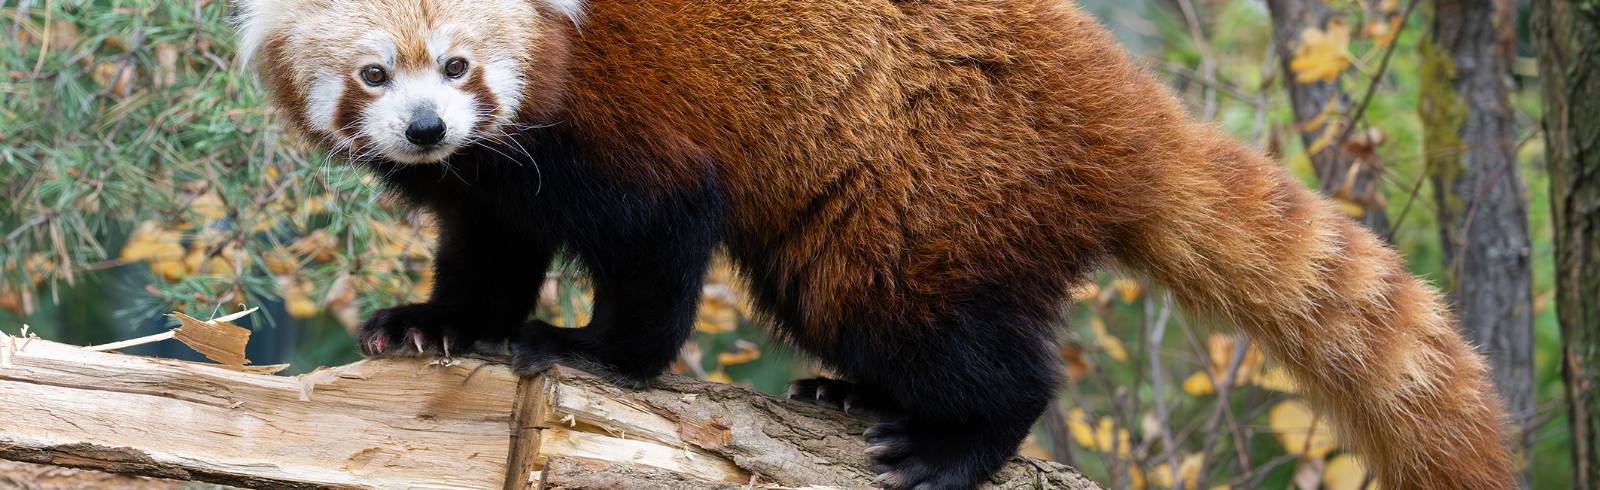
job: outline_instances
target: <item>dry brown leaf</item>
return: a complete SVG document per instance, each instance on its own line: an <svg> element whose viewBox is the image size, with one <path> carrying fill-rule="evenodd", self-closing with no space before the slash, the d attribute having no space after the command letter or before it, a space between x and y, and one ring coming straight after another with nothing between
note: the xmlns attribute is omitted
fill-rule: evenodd
<svg viewBox="0 0 1600 490"><path fill-rule="evenodd" d="M233 324L225 318L208 321L202 321L179 312L174 312L169 315L179 320L180 326L174 330L175 338L197 352L214 361L229 367L242 367L250 362L245 356L245 350L251 331Z"/></svg>
<svg viewBox="0 0 1600 490"><path fill-rule="evenodd" d="M300 256L308 257L319 263L331 263L335 258L335 253L338 243L323 230L317 230L297 240L289 246L289 250Z"/></svg>
<svg viewBox="0 0 1600 490"><path fill-rule="evenodd" d="M1076 342L1068 341L1063 343L1060 350L1060 354L1064 362L1066 370L1066 374L1073 380L1080 380L1085 379L1092 367L1091 361L1085 354L1080 346Z"/></svg>
<svg viewBox="0 0 1600 490"><path fill-rule="evenodd" d="M154 51L159 70L153 78L154 86L159 89L169 88L177 82L177 69L178 49L171 43L160 43L154 46Z"/></svg>
<svg viewBox="0 0 1600 490"><path fill-rule="evenodd" d="M98 63L92 73L92 78L112 95L117 98L122 98L129 95L136 73L134 65L123 61Z"/></svg>
<svg viewBox="0 0 1600 490"><path fill-rule="evenodd" d="M31 308L27 308L22 294L17 288L8 284L0 283L0 309L8 312L17 318L26 318L31 312Z"/></svg>
<svg viewBox="0 0 1600 490"><path fill-rule="evenodd" d="M332 283L324 297L323 302L325 307L352 337L355 337L360 326L359 307L356 301L357 295L353 285L353 277L347 270L339 274Z"/></svg>
<svg viewBox="0 0 1600 490"><path fill-rule="evenodd" d="M262 254L262 258L264 265L268 272L274 275L292 275L299 267L299 259L287 249L283 247L276 247Z"/></svg>

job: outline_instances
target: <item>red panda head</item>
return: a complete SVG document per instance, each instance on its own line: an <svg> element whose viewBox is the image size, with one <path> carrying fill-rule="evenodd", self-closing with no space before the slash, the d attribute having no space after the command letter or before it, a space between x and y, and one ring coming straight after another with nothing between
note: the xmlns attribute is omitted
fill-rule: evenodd
<svg viewBox="0 0 1600 490"><path fill-rule="evenodd" d="M556 66L560 60L551 60L555 38L565 35L559 21L578 22L582 0L237 0L242 65L253 68L268 88L273 103L291 125L330 149L357 158L383 158L403 164L437 163L465 145L505 136L521 117L550 105L562 77L541 73L542 66Z"/></svg>

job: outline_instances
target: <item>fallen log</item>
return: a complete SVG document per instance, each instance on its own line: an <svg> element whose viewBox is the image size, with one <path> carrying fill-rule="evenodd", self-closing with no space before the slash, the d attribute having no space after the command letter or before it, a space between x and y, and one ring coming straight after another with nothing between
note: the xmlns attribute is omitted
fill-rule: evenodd
<svg viewBox="0 0 1600 490"><path fill-rule="evenodd" d="M53 342L0 335L0 459L178 480L202 481L250 488L501 488L505 489L696 488L862 488L871 480L860 437L866 423L829 409L774 398L740 387L668 375L643 392L621 389L580 371L563 367L521 379L493 360L384 359L368 360L291 377L244 372L209 364L98 352ZM1019 457L992 479L987 489L1093 489L1098 487L1064 465Z"/></svg>

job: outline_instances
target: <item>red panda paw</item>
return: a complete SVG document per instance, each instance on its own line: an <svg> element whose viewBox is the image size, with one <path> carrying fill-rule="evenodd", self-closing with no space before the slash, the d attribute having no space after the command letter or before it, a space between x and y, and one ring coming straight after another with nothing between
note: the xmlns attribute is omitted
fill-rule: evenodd
<svg viewBox="0 0 1600 490"><path fill-rule="evenodd" d="M875 420L889 418L898 414L891 404L854 383L834 379L818 377L793 381L788 388L786 395L788 399L829 407L845 412L846 414Z"/></svg>
<svg viewBox="0 0 1600 490"><path fill-rule="evenodd" d="M981 480L996 471L1009 454L985 441L972 439L988 439L982 433L980 427L965 427L955 426L933 427L903 419L899 421L876 423L864 433L868 446L866 453L879 473L872 483L888 490L962 490L974 488ZM954 438L943 431L955 432Z"/></svg>
<svg viewBox="0 0 1600 490"><path fill-rule="evenodd" d="M358 332L357 339L362 355L369 357L433 355L450 356L465 353L472 341L463 339L457 331L449 326L450 318L432 305L423 303L398 306L380 310L371 315Z"/></svg>

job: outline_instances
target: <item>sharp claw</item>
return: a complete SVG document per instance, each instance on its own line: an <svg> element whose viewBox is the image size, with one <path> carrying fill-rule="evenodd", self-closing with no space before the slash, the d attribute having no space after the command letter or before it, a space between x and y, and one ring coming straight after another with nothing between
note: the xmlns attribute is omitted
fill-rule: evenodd
<svg viewBox="0 0 1600 490"><path fill-rule="evenodd" d="M443 357L447 359L451 358L450 348L451 346L451 338L447 336L442 339Z"/></svg>
<svg viewBox="0 0 1600 490"><path fill-rule="evenodd" d="M411 329L409 337L411 338L416 349L419 354L425 353L423 335L420 331L412 330Z"/></svg>

